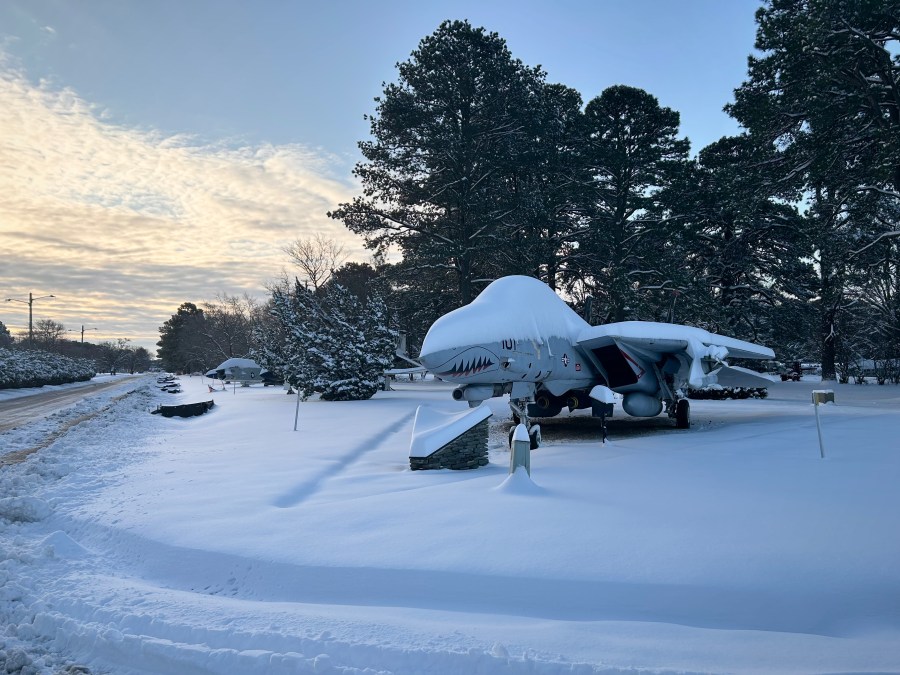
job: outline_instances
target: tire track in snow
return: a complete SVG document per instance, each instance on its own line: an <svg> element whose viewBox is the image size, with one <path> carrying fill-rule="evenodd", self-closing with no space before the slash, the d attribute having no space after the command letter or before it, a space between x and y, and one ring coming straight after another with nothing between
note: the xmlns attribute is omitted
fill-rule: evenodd
<svg viewBox="0 0 900 675"><path fill-rule="evenodd" d="M112 398L108 404L102 407L77 416L63 422L61 426L51 432L37 445L27 448L10 452L0 455L0 467L21 463L33 454L50 446L76 426L94 418L108 411L120 401L135 393L138 390L132 390Z"/></svg>
<svg viewBox="0 0 900 675"><path fill-rule="evenodd" d="M367 439L341 457L332 465L322 471L317 475L301 483L289 491L274 500L274 505L279 508L290 508L298 505L305 501L321 489L321 487L326 481L344 471L348 466L357 461L365 454L380 447L394 434L415 416L415 411L405 414L401 419L390 424L384 429Z"/></svg>

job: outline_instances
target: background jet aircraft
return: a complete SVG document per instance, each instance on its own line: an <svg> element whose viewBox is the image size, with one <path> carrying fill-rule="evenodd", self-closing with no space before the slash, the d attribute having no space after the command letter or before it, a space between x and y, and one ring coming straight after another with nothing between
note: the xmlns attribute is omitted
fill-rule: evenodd
<svg viewBox="0 0 900 675"><path fill-rule="evenodd" d="M459 384L452 396L476 406L488 398L509 394L514 418L555 416L564 408L571 410L592 407L599 412L600 400L612 400L608 390L623 395L622 408L633 417L655 417L665 410L680 429L690 427L689 401L685 398L688 386L699 387L718 382L728 386L766 386L770 380L750 370L727 365L725 358L774 359L774 352L767 347L711 333L698 328L664 323L633 321L591 327L545 284L531 277L511 276L493 281L473 302L441 317L428 329L419 360L440 379Z"/></svg>

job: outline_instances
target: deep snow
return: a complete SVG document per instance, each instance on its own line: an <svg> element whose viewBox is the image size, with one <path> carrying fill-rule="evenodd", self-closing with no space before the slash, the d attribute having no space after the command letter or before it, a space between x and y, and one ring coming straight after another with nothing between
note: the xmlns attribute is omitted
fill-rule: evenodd
<svg viewBox="0 0 900 675"><path fill-rule="evenodd" d="M29 653L31 671L53 673L76 663L98 673L615 673L641 670L683 672L900 672L900 442L900 387L833 385L838 404L820 407L826 458L820 459L811 394L821 383L773 383L768 400L693 401L694 428L678 432L666 418L630 420L617 410L607 445L600 445L596 421L584 417L543 422L544 446L532 454L532 474L507 475L509 414L502 399L491 399L491 465L471 472L411 472L408 467L411 428L418 404L461 412L466 404L451 401L449 386L429 381L399 384L368 402L301 402L299 431L292 432L296 399L277 388L230 388L210 394L204 379L181 377L182 394L161 394L150 377L128 396L113 390L92 401L98 415L73 427L27 461L0 469L0 656L14 666ZM82 408L0 435L3 451L20 449ZM156 404L210 399L217 405L202 418L168 418L147 414Z"/></svg>

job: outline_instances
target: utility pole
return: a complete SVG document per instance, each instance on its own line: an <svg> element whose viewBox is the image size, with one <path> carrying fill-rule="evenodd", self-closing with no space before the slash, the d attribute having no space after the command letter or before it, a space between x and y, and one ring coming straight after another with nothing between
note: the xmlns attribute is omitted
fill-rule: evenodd
<svg viewBox="0 0 900 675"><path fill-rule="evenodd" d="M98 328L85 328L83 324L80 331L81 335L81 343L83 346L84 342L84 334L85 330L98 330ZM73 329L69 329L68 332L78 332L77 330Z"/></svg>
<svg viewBox="0 0 900 675"><path fill-rule="evenodd" d="M6 299L7 302L12 301L19 302L23 304L27 304L29 308L29 347L33 347L33 314L32 307L34 301L46 298L54 298L54 295L39 296L36 299L30 291L28 301L11 298Z"/></svg>

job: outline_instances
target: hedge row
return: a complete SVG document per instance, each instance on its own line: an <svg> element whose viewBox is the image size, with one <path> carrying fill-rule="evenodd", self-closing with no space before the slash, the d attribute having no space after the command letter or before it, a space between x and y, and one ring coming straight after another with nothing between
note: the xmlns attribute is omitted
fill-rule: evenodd
<svg viewBox="0 0 900 675"><path fill-rule="evenodd" d="M759 388L737 387L723 387L719 385L713 385L700 389L689 389L688 394L688 398L692 399L703 400L753 399L763 399L767 397L768 393L767 388L763 387Z"/></svg>
<svg viewBox="0 0 900 675"><path fill-rule="evenodd" d="M0 389L35 387L63 384L89 380L97 373L93 361L86 359L72 358L48 352L33 350L12 351L7 349L0 348Z"/></svg>

